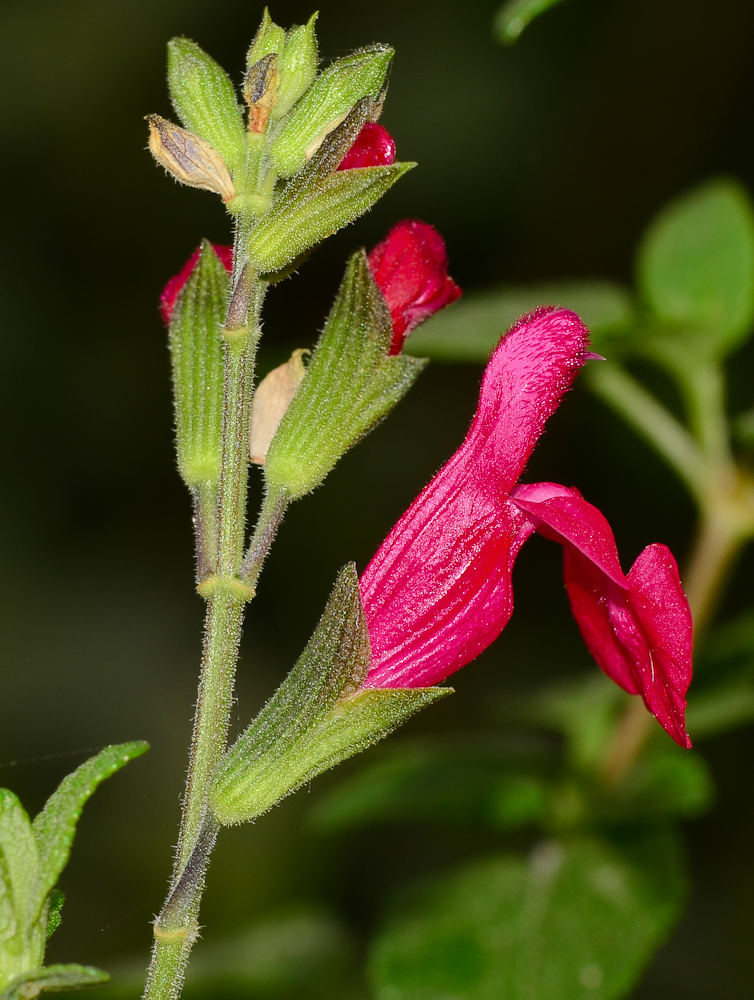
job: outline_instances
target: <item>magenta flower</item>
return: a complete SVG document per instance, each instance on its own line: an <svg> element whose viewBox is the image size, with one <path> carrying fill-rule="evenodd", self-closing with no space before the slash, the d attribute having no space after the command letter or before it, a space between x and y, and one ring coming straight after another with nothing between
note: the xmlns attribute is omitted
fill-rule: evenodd
<svg viewBox="0 0 754 1000"><path fill-rule="evenodd" d="M199 259L201 248L197 248L178 274L171 278L164 287L160 296L160 311L165 325L169 326L178 296L189 279ZM226 268L228 272L232 271L232 247L215 244L212 244L214 251Z"/></svg>
<svg viewBox="0 0 754 1000"><path fill-rule="evenodd" d="M501 341L486 368L475 418L463 444L398 521L364 572L360 583L372 648L372 663L365 682L366 688L431 686L441 681L479 655L502 631L513 611L512 568L521 546L535 530L563 546L566 587L574 616L590 652L604 672L629 693L641 694L648 708L679 745L691 746L685 727L685 696L691 677L692 619L674 558L666 545L652 544L641 553L627 576L622 573L612 532L604 516L574 489L550 483L518 485L518 479L547 421L589 355L587 332L577 315L565 310L541 309L519 321Z"/></svg>
<svg viewBox="0 0 754 1000"><path fill-rule="evenodd" d="M362 128L356 139L339 165L338 170L390 165L395 162L396 148L394 140L383 126L377 123L367 123Z"/></svg>
<svg viewBox="0 0 754 1000"><path fill-rule="evenodd" d="M400 353L406 338L413 329L443 307L450 304L460 297L462 291L447 274L447 254L442 236L431 226L418 220L404 220L393 227L385 239L374 248L368 256L369 267L378 286L384 295L391 313L394 333L390 353L394 355Z"/></svg>

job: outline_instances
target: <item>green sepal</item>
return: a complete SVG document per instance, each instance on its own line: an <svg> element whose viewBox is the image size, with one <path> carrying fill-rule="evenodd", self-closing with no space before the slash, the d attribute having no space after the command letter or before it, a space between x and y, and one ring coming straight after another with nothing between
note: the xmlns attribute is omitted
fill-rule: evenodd
<svg viewBox="0 0 754 1000"><path fill-rule="evenodd" d="M168 81L174 107L185 127L210 143L225 161L232 173L243 164L246 152L244 123L231 80L219 64L190 39L179 37L171 40L168 45Z"/></svg>
<svg viewBox="0 0 754 1000"><path fill-rule="evenodd" d="M413 168L414 163L395 163L389 166L361 168L338 171L337 167L370 115L374 103L367 98L358 102L340 125L327 135L304 169L287 184L265 216L256 225L249 236L248 247L249 258L256 270L265 275L274 274L294 262L310 249L369 210L376 202L404 173Z"/></svg>
<svg viewBox="0 0 754 1000"><path fill-rule="evenodd" d="M426 361L405 355L389 356L393 330L387 304L372 276L363 249L351 256L344 279L304 378L271 443L265 463L265 478L271 488L283 489L293 499L301 497L321 483L340 457L394 407L411 386L425 365Z"/></svg>
<svg viewBox="0 0 754 1000"><path fill-rule="evenodd" d="M179 472L190 489L201 483L219 483L221 468L223 402L223 350L220 330L224 317L230 290L230 276L208 241L204 241L200 249L199 260L177 300L170 323L169 340L171 353L176 424L176 442Z"/></svg>
<svg viewBox="0 0 754 1000"><path fill-rule="evenodd" d="M39 854L31 823L27 814L16 795L8 789L0 789L0 978L5 970L5 964L2 943L15 938L20 946L24 944L28 927L33 920L35 905L35 890L39 869Z"/></svg>
<svg viewBox="0 0 754 1000"><path fill-rule="evenodd" d="M260 25L247 53L247 70L264 57L273 53L282 54L285 42L285 30L270 19L269 8L265 8Z"/></svg>
<svg viewBox="0 0 754 1000"><path fill-rule="evenodd" d="M36 888L36 902L40 907L57 880L68 860L77 823L84 805L94 792L100 783L110 777L131 760L143 754L150 747L145 741L135 741L127 743L109 746L83 764L64 779L34 820L32 825L39 852L39 872Z"/></svg>
<svg viewBox="0 0 754 1000"><path fill-rule="evenodd" d="M226 826L254 819L317 775L379 740L424 706L452 692L450 688L366 689L361 686L370 664L370 645L355 566L351 563L341 571L320 622L295 667L252 724L225 755L214 780L209 803L216 820Z"/></svg>
<svg viewBox="0 0 754 1000"><path fill-rule="evenodd" d="M62 922L62 909L65 902L65 895L60 889L52 889L48 895L47 908L46 939L49 939L55 932Z"/></svg>
<svg viewBox="0 0 754 1000"><path fill-rule="evenodd" d="M290 177L301 169L321 139L340 122L354 105L365 96L377 101L383 89L387 72L394 53L394 49L384 45L373 45L359 50L333 63L321 73L282 123L270 149L272 163L280 176Z"/></svg>
<svg viewBox="0 0 754 1000"><path fill-rule="evenodd" d="M652 221L638 253L638 280L643 295L656 320L636 335L640 347L659 359L686 366L724 358L747 339L754 323L754 208L746 190L736 182L724 179L707 183L671 203Z"/></svg>
<svg viewBox="0 0 754 1000"><path fill-rule="evenodd" d="M14 978L0 996L0 1000L32 1000L44 992L58 992L76 990L87 987L100 985L110 980L108 974L96 968L77 965L55 965L31 970Z"/></svg>
<svg viewBox="0 0 754 1000"><path fill-rule="evenodd" d="M306 25L293 27L287 34L284 48L278 62L280 78L276 103L272 110L272 119L282 118L308 89L316 77L318 62L318 52L315 28L318 13L314 13Z"/></svg>

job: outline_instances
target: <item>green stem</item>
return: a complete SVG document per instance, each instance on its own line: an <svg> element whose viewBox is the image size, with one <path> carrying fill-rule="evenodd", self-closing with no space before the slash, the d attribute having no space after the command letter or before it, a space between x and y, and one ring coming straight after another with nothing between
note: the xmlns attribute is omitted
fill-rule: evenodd
<svg viewBox="0 0 754 1000"><path fill-rule="evenodd" d="M192 496L196 551L196 576L198 584L216 571L217 549L217 519L218 489L215 483L201 482L192 491Z"/></svg>
<svg viewBox="0 0 754 1000"><path fill-rule="evenodd" d="M239 575L242 581L254 589L264 561L289 503L289 497L284 489L273 490L267 489L257 523L242 563Z"/></svg>
<svg viewBox="0 0 754 1000"><path fill-rule="evenodd" d="M180 833L169 894L155 925L155 942L144 996L150 1000L175 1000L180 994L190 951L198 933L198 914L207 866L217 833L216 823L207 815L206 802L211 776L226 746L244 606L254 592L238 578L245 536L248 465L248 423L253 384L254 359L259 335L259 317L265 286L251 272L244 258L241 239L237 239L231 299L223 332L225 343L225 371L222 468L218 505L216 573L201 582L200 591L208 599L200 681Z"/></svg>

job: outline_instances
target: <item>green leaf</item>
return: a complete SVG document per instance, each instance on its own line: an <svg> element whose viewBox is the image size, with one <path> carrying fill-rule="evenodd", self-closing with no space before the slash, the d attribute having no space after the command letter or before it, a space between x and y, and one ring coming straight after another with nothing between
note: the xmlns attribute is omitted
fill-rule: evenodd
<svg viewBox="0 0 754 1000"><path fill-rule="evenodd" d="M619 334L631 323L632 305L629 293L619 285L604 281L585 282L568 282L502 288L465 294L461 301L438 313L422 325L409 339L410 351L444 362L464 362L484 364L501 337L518 318L541 305L559 305L571 309L580 315L590 331L593 345L600 347L607 339Z"/></svg>
<svg viewBox="0 0 754 1000"><path fill-rule="evenodd" d="M301 170L319 142L344 118L357 102L366 97L376 102L382 92L386 75L395 51L386 45L374 45L359 50L333 63L322 72L283 121L270 149L271 159L280 176L289 177Z"/></svg>
<svg viewBox="0 0 754 1000"><path fill-rule="evenodd" d="M28 972L15 978L0 996L0 1000L32 1000L44 992L58 992L74 990L99 985L109 980L109 974L95 968L77 965L53 965Z"/></svg>
<svg viewBox="0 0 754 1000"><path fill-rule="evenodd" d="M392 325L386 302L373 278L363 250L351 256L343 282L305 376L274 436L266 458L265 479L271 488L284 489L292 499L301 497L319 485L344 453L394 407L412 385L424 366L424 361L405 355L389 356Z"/></svg>
<svg viewBox="0 0 754 1000"><path fill-rule="evenodd" d="M84 805L102 781L108 778L131 760L143 754L150 747L145 741L136 741L107 747L67 776L46 803L43 809L34 819L33 828L39 850L39 874L36 884L36 905L41 906L48 893L54 886L68 859L77 823Z"/></svg>
<svg viewBox="0 0 754 1000"><path fill-rule="evenodd" d="M48 906L47 919L46 938L49 939L62 922L62 916L61 912L65 901L65 895L60 889L52 889L48 896Z"/></svg>
<svg viewBox="0 0 754 1000"><path fill-rule="evenodd" d="M171 96L176 111L183 124L191 131L207 141L222 157L231 171L235 171L243 164L246 150L244 125L232 83L223 68L194 42L186 38L173 38L168 45L168 77Z"/></svg>
<svg viewBox="0 0 754 1000"><path fill-rule="evenodd" d="M425 705L451 692L449 688L369 690L360 689L370 663L369 640L355 567L351 563L341 571L318 626L294 669L262 711L226 754L217 772L210 795L210 807L219 823L229 825L254 819L318 774L371 745Z"/></svg>
<svg viewBox="0 0 754 1000"><path fill-rule="evenodd" d="M541 776L531 769L542 763L542 753L517 753L506 747L475 743L460 745L424 741L408 742L404 740L349 780L342 783L318 801L311 815L315 827L326 832L338 832L372 824L397 823L463 823L509 829L543 819L547 800L547 788Z"/></svg>
<svg viewBox="0 0 754 1000"><path fill-rule="evenodd" d="M748 193L736 182L722 179L710 182L679 198L662 211L649 227L638 254L638 277L641 290L648 304L658 318L670 327L655 337L660 343L693 355L699 359L722 358L738 347L749 336L754 320L754 213Z"/></svg>
<svg viewBox="0 0 754 1000"><path fill-rule="evenodd" d="M675 840L659 833L619 847L599 838L582 838L541 844L526 861L514 856L502 856L468 866L407 897L377 937L372 948L370 970L377 1000L437 1000L442 997L469 1000L611 1000L625 995L678 916L684 893L684 880Z"/></svg>
<svg viewBox="0 0 754 1000"><path fill-rule="evenodd" d="M199 260L177 299L170 324L170 342L176 426L176 437L179 471L189 488L196 488L200 483L219 484L221 463L223 404L223 363L221 329L229 295L230 276L208 241L203 241Z"/></svg>
<svg viewBox="0 0 754 1000"><path fill-rule="evenodd" d="M495 20L495 34L500 41L507 44L513 44L532 21L562 0L508 0L497 13Z"/></svg>
<svg viewBox="0 0 754 1000"><path fill-rule="evenodd" d="M0 942L19 936L24 942L30 925L34 918L34 887L38 878L39 860L36 840L27 814L17 797L9 790L0 788Z"/></svg>

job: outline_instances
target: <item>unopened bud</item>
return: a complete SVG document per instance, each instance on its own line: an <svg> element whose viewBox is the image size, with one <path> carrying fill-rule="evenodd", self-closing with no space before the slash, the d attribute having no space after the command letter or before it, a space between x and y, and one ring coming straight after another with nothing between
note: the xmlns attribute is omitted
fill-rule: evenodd
<svg viewBox="0 0 754 1000"><path fill-rule="evenodd" d="M220 195L226 203L235 197L236 193L230 173L224 161L210 144L191 132L155 114L146 117L150 127L149 148L156 160L179 181L187 185L211 191Z"/></svg>
<svg viewBox="0 0 754 1000"><path fill-rule="evenodd" d="M270 444L281 421L306 373L302 358L308 351L300 349L293 352L289 360L271 371L260 383L255 393L251 410L249 439L250 457L251 462L260 465L264 465Z"/></svg>
<svg viewBox="0 0 754 1000"><path fill-rule="evenodd" d="M280 82L278 93L278 101L273 111L273 117L277 119L282 118L308 89L316 77L318 62L318 55L315 24L318 15L314 13L306 25L293 27L287 34L284 48L279 58Z"/></svg>
<svg viewBox="0 0 754 1000"><path fill-rule="evenodd" d="M278 57L276 53L270 53L251 66L247 72L244 84L244 96L249 109L248 130L253 133L263 133L266 129L272 109L277 99L280 76L278 69Z"/></svg>
<svg viewBox="0 0 754 1000"><path fill-rule="evenodd" d="M266 56L272 53L282 54L285 42L285 32L283 28L273 22L266 7L260 25L247 54L247 66L250 67Z"/></svg>

